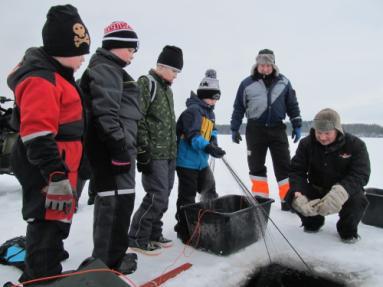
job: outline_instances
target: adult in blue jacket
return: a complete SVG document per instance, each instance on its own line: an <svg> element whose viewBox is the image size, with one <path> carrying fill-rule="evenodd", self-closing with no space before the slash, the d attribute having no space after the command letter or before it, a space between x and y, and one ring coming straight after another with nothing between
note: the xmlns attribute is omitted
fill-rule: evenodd
<svg viewBox="0 0 383 287"><path fill-rule="evenodd" d="M232 138L233 142L238 143L242 140L239 130L245 113L248 120L246 130L246 138L248 154L248 162L250 178L252 182L252 190L254 194L269 197L269 191L265 161L268 148L272 157L275 175L278 182L279 190L279 194L282 204L282 210L288 210L288 205L283 201L289 188L288 172L290 161L289 145L286 133L286 127L283 121L288 114L293 128L292 136L295 144L301 136L301 121L300 111L295 92L290 82L286 77L279 73L279 69L275 64L275 57L273 51L265 49L260 51L256 58L256 63L253 67L251 75L244 79L239 86L234 104L234 110L232 114L231 123Z"/></svg>
<svg viewBox="0 0 383 287"><path fill-rule="evenodd" d="M177 136L178 148L176 164L176 169L179 181L176 218L177 222L175 229L179 238L186 243L190 235L187 229L185 218L180 209L183 205L195 203L196 192L201 194L202 200L207 199L212 199L217 197L214 177L208 163L209 155L220 159L225 153L218 145L217 140L217 132L215 128L215 116L213 110L216 103L220 96L219 84L214 70L208 70L205 77L202 79L196 94L192 91L190 97L186 102L187 109L182 113L177 122Z"/></svg>

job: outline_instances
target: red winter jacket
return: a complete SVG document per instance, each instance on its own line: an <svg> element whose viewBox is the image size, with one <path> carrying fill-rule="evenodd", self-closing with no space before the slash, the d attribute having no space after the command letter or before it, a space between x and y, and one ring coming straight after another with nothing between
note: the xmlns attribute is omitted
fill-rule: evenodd
<svg viewBox="0 0 383 287"><path fill-rule="evenodd" d="M24 198L23 214L26 219L40 217L41 213L40 207L46 199L41 194L41 189L48 184L50 174L57 171L66 173L74 190L76 188L77 180L77 173L82 154L82 144L81 140L84 128L83 113L81 98L73 77L73 70L64 67L44 52L43 48L31 48L26 53L20 65L8 78L8 84L15 94L16 107L20 136L13 153L12 162L13 169L23 188L24 193L33 193L37 191L40 195L33 196L29 195ZM33 210L38 210L37 215Z"/></svg>

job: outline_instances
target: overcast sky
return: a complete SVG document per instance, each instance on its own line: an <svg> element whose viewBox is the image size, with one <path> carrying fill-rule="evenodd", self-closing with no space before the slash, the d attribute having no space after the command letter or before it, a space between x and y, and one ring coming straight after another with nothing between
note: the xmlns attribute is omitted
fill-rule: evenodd
<svg viewBox="0 0 383 287"><path fill-rule="evenodd" d="M235 95L240 81L248 75L259 50L265 48L273 49L281 73L288 77L296 91L304 121L312 119L316 112L325 107L332 107L340 113L344 123L362 122L383 124L383 0L326 0L316 1L300 0L236 1L214 0L168 0L154 1L139 0L77 1L19 0L5 1L0 2L0 40L0 96L12 96L6 84L7 74L19 61L28 47L42 45L41 32L49 7L56 4L71 4L77 7L82 18L89 30L92 40L91 53L100 45L104 27L114 20L125 20L136 30L140 41L140 48L127 71L136 79L154 66L163 46L169 44L181 47L184 53L184 68L173 86L177 116L184 108L185 101L191 90L196 90L207 68L216 68L223 97L216 106L217 124L229 124ZM86 56L86 62L80 71L76 73L76 78L80 77L90 56Z"/></svg>

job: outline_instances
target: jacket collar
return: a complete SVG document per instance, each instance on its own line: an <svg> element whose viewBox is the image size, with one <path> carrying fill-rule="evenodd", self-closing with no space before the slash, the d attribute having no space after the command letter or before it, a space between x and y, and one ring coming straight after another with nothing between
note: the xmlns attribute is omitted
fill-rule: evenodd
<svg viewBox="0 0 383 287"><path fill-rule="evenodd" d="M171 83L162 78L160 75L158 75L154 69L151 69L149 72L149 74L153 76L156 80L158 82L162 85L162 86L167 87L171 86Z"/></svg>
<svg viewBox="0 0 383 287"><path fill-rule="evenodd" d="M9 87L13 90L20 79L32 71L43 70L49 71L54 73L55 72L59 74L72 84L75 85L73 74L74 73L73 69L65 67L52 57L53 56L48 55L42 47L38 48L34 47L28 49L25 54L21 62L15 70L9 75L8 79L8 83Z"/></svg>
<svg viewBox="0 0 383 287"><path fill-rule="evenodd" d="M115 63L121 67L123 68L127 66L128 64L117 56L108 50L103 48L99 48L96 50L96 54L100 55Z"/></svg>
<svg viewBox="0 0 383 287"><path fill-rule="evenodd" d="M204 109L209 110L209 111L214 109L214 106L212 106L208 105L205 101L201 100L192 90L190 96L186 101L186 106L188 107L193 105L197 105L203 108Z"/></svg>

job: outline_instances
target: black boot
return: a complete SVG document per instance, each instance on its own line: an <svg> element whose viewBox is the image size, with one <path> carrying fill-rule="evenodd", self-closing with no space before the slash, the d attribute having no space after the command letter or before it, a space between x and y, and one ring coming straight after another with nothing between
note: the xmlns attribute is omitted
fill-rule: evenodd
<svg viewBox="0 0 383 287"><path fill-rule="evenodd" d="M129 253L125 254L120 264L116 269L119 272L126 275L135 272L137 268L137 254L133 253Z"/></svg>
<svg viewBox="0 0 383 287"><path fill-rule="evenodd" d="M69 255L68 251L64 250L63 249L62 254L61 261L63 261L69 258Z"/></svg>
<svg viewBox="0 0 383 287"><path fill-rule="evenodd" d="M178 238L185 244L187 243L190 238L190 234L186 226L183 225L179 223L178 223L174 226L174 230L177 234L177 238Z"/></svg>
<svg viewBox="0 0 383 287"><path fill-rule="evenodd" d="M281 201L281 210L284 211L292 211L293 213L293 210L291 208L290 204L289 204L285 201Z"/></svg>

